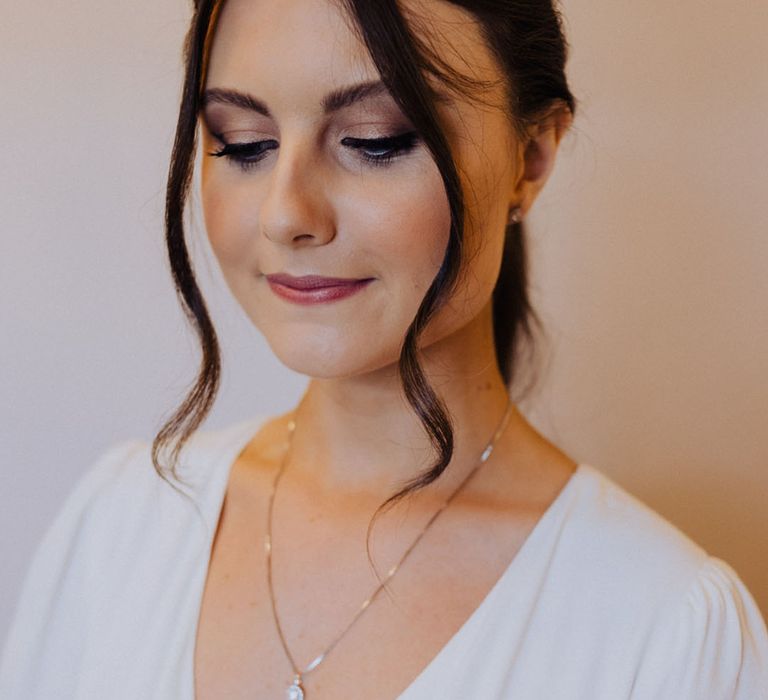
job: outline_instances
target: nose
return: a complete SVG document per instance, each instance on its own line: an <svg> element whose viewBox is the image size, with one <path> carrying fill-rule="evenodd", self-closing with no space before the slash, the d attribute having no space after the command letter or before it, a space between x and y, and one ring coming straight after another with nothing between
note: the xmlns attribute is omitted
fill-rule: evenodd
<svg viewBox="0 0 768 700"><path fill-rule="evenodd" d="M319 245L326 243L334 237L335 220L328 194L328 179L323 172L318 158L313 155L309 144L295 142L290 145L281 145L271 171L267 176L267 189L261 204L259 215L259 225L264 236L273 242L288 245L299 243Z"/></svg>

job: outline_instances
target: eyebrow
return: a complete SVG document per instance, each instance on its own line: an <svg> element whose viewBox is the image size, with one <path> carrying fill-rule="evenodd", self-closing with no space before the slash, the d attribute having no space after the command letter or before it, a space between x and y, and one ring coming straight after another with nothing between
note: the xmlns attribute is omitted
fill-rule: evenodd
<svg viewBox="0 0 768 700"><path fill-rule="evenodd" d="M343 109L363 100L391 93L382 81L376 80L356 84L335 90L324 97L321 102L321 109L326 115ZM201 107L214 103L231 105L261 114L271 118L272 116L266 104L254 96L233 89L221 88L211 88L204 91L201 101Z"/></svg>

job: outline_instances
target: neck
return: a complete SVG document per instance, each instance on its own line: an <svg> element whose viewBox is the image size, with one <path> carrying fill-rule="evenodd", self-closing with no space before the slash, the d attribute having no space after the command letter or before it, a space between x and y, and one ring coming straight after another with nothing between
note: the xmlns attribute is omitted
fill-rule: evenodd
<svg viewBox="0 0 768 700"><path fill-rule="evenodd" d="M318 496L368 498L380 502L435 462L437 455L423 425L403 394L395 364L378 371L341 379L312 379L293 415L297 425L293 435L288 470L294 479L310 484ZM492 338L468 328L420 350L422 367L429 383L448 409L454 431L454 452L446 472L428 488L440 497L451 489L475 466L499 425L509 404L508 391L498 370ZM524 420L514 405L502 438L509 439Z"/></svg>

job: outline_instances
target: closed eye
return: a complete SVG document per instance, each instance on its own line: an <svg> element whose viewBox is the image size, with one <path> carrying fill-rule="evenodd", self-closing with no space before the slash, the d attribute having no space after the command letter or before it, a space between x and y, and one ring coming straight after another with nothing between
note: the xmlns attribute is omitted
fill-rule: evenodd
<svg viewBox="0 0 768 700"><path fill-rule="evenodd" d="M237 143L224 143L223 147L217 151L211 152L208 155L215 157L224 157L233 162L238 164L245 169L257 163L263 158L267 151L271 150L277 146L277 142L273 140Z"/></svg>
<svg viewBox="0 0 768 700"><path fill-rule="evenodd" d="M346 146L359 152L362 159L375 166L386 166L396 158L406 154L414 149L419 139L417 132L413 131L397 135L375 139L363 139L348 137L342 139L341 143ZM217 151L209 152L208 155L215 157L224 157L246 170L254 166L264 158L267 152L277 147L278 143L273 140L237 143L225 143L221 137L216 137L225 145Z"/></svg>
<svg viewBox="0 0 768 700"><path fill-rule="evenodd" d="M360 151L364 160L380 166L389 164L392 160L413 150L418 142L418 134L414 130L403 134L377 139L358 139L350 137L342 139L343 144Z"/></svg>

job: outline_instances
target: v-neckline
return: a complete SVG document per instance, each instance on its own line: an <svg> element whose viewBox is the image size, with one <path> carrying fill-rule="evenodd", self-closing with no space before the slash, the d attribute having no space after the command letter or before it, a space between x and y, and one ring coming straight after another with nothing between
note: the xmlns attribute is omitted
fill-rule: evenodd
<svg viewBox="0 0 768 700"><path fill-rule="evenodd" d="M569 478L529 532L519 549L480 603L472 612L447 642L432 658L422 670L394 700L410 700L409 696L419 685L423 685L426 679L441 663L473 628L482 621L487 610L492 608L498 597L502 595L505 589L511 585L517 573L524 569L524 564L538 553L536 545L541 538L545 536L550 523L560 514L576 484L586 470L586 465L580 462Z"/></svg>
<svg viewBox="0 0 768 700"><path fill-rule="evenodd" d="M409 700L409 695L417 685L422 685L424 681L461 640L477 623L525 562L535 555L536 544L546 531L548 525L559 513L578 479L586 470L586 465L580 462L571 475L530 531L510 562L476 608L470 614L460 627L394 700ZM232 471L238 459L248 445L272 416L260 414L238 424L244 426L242 434L238 430L238 439L230 443L214 469L216 482L209 504L211 519L207 533L205 550L207 554L202 563L202 580L196 598L196 614L192 627L191 683L193 698L195 698L195 651L205 584L212 557L213 539L222 513L226 491Z"/></svg>

